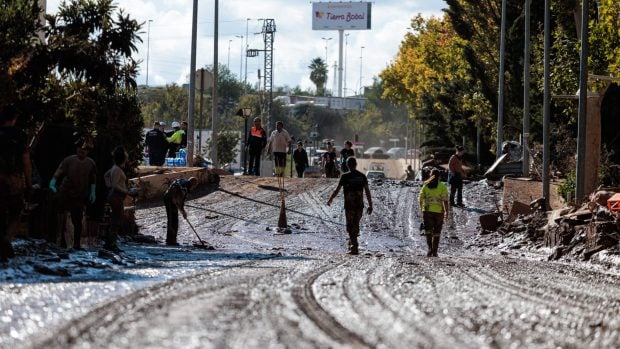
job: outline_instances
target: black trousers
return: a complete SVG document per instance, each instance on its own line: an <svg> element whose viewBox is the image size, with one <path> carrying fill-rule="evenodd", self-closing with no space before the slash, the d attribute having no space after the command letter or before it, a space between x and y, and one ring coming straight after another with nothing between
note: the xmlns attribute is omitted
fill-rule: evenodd
<svg viewBox="0 0 620 349"><path fill-rule="evenodd" d="M296 171L299 178L302 178L305 170L305 165L298 165L294 168L296 168Z"/></svg>
<svg viewBox="0 0 620 349"><path fill-rule="evenodd" d="M250 175L260 176L260 167L261 151L255 151L249 150L249 165L248 163L249 169L247 173Z"/></svg>
<svg viewBox="0 0 620 349"><path fill-rule="evenodd" d="M463 181L462 177L460 173L456 173L454 174L450 174L449 183L450 181L450 205L460 204L459 205L463 203L462 195L463 187ZM456 198L456 203L455 201Z"/></svg>
<svg viewBox="0 0 620 349"><path fill-rule="evenodd" d="M177 236L179 224L178 214L178 210L176 206L172 201L171 194L170 196L167 192L164 196L164 201L166 210L167 220L167 228L166 245L173 245L177 243Z"/></svg>

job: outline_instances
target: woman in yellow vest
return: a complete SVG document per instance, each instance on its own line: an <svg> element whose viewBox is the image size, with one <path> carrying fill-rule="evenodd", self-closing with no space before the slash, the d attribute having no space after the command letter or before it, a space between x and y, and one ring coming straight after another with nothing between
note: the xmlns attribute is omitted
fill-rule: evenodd
<svg viewBox="0 0 620 349"><path fill-rule="evenodd" d="M427 257L438 257L437 252L444 219L449 214L449 195L447 185L440 181L440 171L437 169L432 170L430 178L424 184L419 195L419 202L422 213L424 234L426 237L428 248Z"/></svg>

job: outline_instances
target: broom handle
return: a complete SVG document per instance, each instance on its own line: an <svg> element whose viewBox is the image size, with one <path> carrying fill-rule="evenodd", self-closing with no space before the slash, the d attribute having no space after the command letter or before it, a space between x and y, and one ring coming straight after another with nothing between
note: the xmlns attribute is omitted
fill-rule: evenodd
<svg viewBox="0 0 620 349"><path fill-rule="evenodd" d="M201 244L202 245L204 246L205 244L197 233L190 221L186 218L185 219L186 221L190 227L197 237Z"/></svg>

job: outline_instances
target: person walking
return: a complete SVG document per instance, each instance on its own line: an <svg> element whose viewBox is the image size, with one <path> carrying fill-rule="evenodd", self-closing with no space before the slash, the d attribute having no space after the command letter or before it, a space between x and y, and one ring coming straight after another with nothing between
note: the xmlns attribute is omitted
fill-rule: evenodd
<svg viewBox="0 0 620 349"><path fill-rule="evenodd" d="M289 134L283 127L283 121L276 121L276 129L271 134L268 145L268 152L272 153L274 158L275 168L275 173L277 177L283 177L286 164L286 156L289 151L289 147L291 143L291 138Z"/></svg>
<svg viewBox="0 0 620 349"><path fill-rule="evenodd" d="M127 178L125 172L125 168L128 156L125 150L122 146L117 146L112 153L114 164L104 175L104 180L108 190L107 200L111 208L111 217L110 228L104 240L104 249L117 253L122 251L117 245L117 240L121 227L124 211L124 202L127 195L135 197L138 193L137 188L128 189Z"/></svg>
<svg viewBox="0 0 620 349"><path fill-rule="evenodd" d="M20 129L16 127L17 115L7 109L0 110L0 262L4 263L14 256L14 251L12 245L12 239L17 229L24 204L24 199L32 184L32 170L30 158L30 152L27 145L26 134Z"/></svg>
<svg viewBox="0 0 620 349"><path fill-rule="evenodd" d="M338 174L336 166L336 160L337 156L334 148L331 142L327 142L327 152L323 154L322 159L322 166L323 166L326 178L338 178Z"/></svg>
<svg viewBox="0 0 620 349"><path fill-rule="evenodd" d="M166 138L166 139L169 144L169 148L168 157L176 158L176 154L179 150L182 142L183 136L185 133L181 128L180 122L174 121L171 125L174 131L172 135Z"/></svg>
<svg viewBox="0 0 620 349"><path fill-rule="evenodd" d="M188 179L180 178L175 180L170 184L163 197L166 210L167 220L167 228L166 245L173 246L178 246L177 240L178 228L179 224L178 219L178 211L181 211L183 218L187 219L187 214L184 208L184 204L188 194L198 185L198 181L196 177L191 177Z"/></svg>
<svg viewBox="0 0 620 349"><path fill-rule="evenodd" d="M423 224L423 232L426 238L428 249L427 256L432 257L437 257L439 242L444 219L449 214L448 197L448 192L447 185L440 181L441 173L438 169L431 170L431 176L424 184L419 195L419 204L422 212Z"/></svg>
<svg viewBox="0 0 620 349"><path fill-rule="evenodd" d="M96 164L91 158L87 156L92 147L89 141L82 139L78 141L76 153L63 159L50 181L49 186L50 190L54 193L58 193L60 208L63 212L68 211L70 212L74 230L74 249L81 249L81 239L83 211L87 203L94 204L96 197L95 193L96 187ZM67 247L64 231L64 223L61 227L61 247ZM57 189L57 182L60 182L60 188Z"/></svg>
<svg viewBox="0 0 620 349"><path fill-rule="evenodd" d="M305 169L309 164L307 153L303 146L303 142L298 140L297 145L297 149L293 153L293 160L295 164L296 171L299 178L302 178L304 173Z"/></svg>
<svg viewBox="0 0 620 349"><path fill-rule="evenodd" d="M149 157L149 165L154 166L163 166L165 161L166 153L169 147L168 142L162 130L159 122L154 122L153 129L148 131L145 136L145 143Z"/></svg>
<svg viewBox="0 0 620 349"><path fill-rule="evenodd" d="M365 193L368 205L367 214L370 215L373 210L372 200L366 176L357 170L357 162L355 157L350 157L346 160L349 171L341 176L338 185L327 201L327 205L330 206L334 199L339 193L340 189L344 188L344 204L346 223L346 230L349 236L348 243L348 254L355 255L359 253L358 241L357 239L360 233L359 223L362 217L364 206L363 193Z"/></svg>
<svg viewBox="0 0 620 349"><path fill-rule="evenodd" d="M455 146L455 153L450 157L448 165L449 170L448 177L448 182L450 185L450 205L453 206L464 207L462 195L463 187L463 180L466 176L465 172L462 166L462 159L464 152L464 147L460 146Z"/></svg>
<svg viewBox="0 0 620 349"><path fill-rule="evenodd" d="M253 121L255 125L251 127L250 132L248 136L246 150L249 154L248 175L260 176L260 164L261 156L265 147L267 143L267 138L266 131L262 127L262 121L260 118L256 117Z"/></svg>
<svg viewBox="0 0 620 349"><path fill-rule="evenodd" d="M346 164L348 158L354 156L355 154L353 149L352 148L353 145L351 141L348 140L344 142L344 148L341 150L340 155L340 160L342 173L345 173L349 171L348 167Z"/></svg>
<svg viewBox="0 0 620 349"><path fill-rule="evenodd" d="M187 140L188 126L188 122L186 121L182 121L181 124L181 130L183 131L182 136L181 142L180 144L180 148L187 148Z"/></svg>

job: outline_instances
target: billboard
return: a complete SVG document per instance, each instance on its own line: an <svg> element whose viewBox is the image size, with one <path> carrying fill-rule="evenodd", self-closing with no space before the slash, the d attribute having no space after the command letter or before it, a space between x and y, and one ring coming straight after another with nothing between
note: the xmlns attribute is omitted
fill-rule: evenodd
<svg viewBox="0 0 620 349"><path fill-rule="evenodd" d="M336 30L340 29L353 30L362 30L371 29L371 2L316 2L312 4L312 30Z"/></svg>

